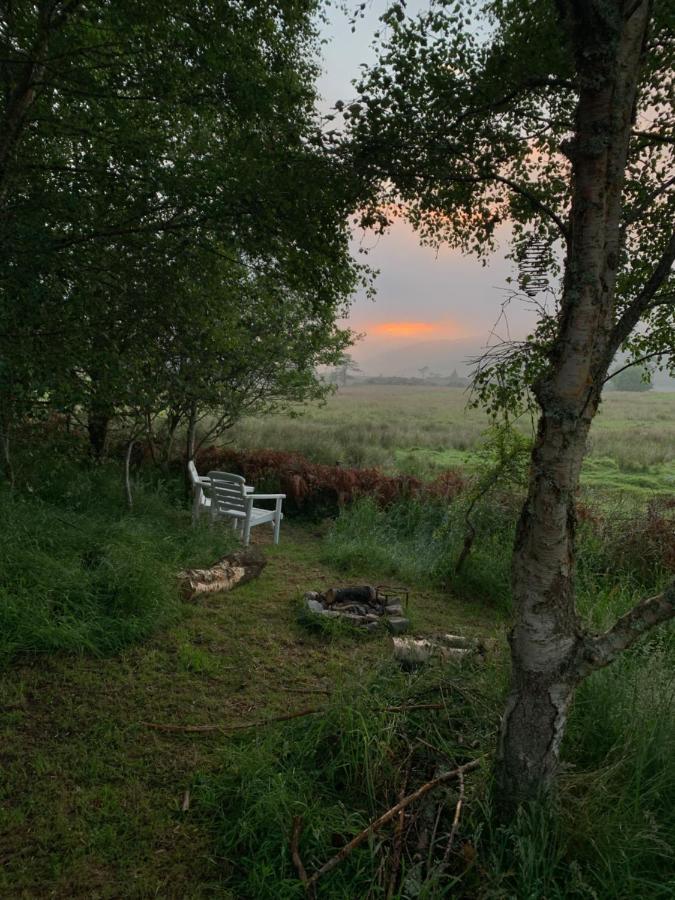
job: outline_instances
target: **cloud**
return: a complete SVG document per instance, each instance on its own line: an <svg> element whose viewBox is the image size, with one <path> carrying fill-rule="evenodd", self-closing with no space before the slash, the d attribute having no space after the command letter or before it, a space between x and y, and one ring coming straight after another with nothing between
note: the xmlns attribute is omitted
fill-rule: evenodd
<svg viewBox="0 0 675 900"><path fill-rule="evenodd" d="M365 331L368 337L384 339L392 338L401 339L410 339L414 340L436 338L459 338L462 334L462 330L453 322L447 320L441 321L394 320L377 322L365 326Z"/></svg>

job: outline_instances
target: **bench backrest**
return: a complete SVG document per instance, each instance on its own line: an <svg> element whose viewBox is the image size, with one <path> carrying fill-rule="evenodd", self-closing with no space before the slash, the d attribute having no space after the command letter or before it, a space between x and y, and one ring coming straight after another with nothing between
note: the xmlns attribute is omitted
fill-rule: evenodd
<svg viewBox="0 0 675 900"><path fill-rule="evenodd" d="M207 473L211 483L212 502L219 508L237 512L245 513L246 509L245 496L245 478L231 473L215 471Z"/></svg>

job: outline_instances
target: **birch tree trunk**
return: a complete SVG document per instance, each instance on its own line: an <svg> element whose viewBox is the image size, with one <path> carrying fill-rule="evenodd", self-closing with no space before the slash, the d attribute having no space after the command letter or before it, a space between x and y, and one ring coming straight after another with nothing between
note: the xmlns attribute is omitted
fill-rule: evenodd
<svg viewBox="0 0 675 900"><path fill-rule="evenodd" d="M641 60L650 12L649 0L628 4L614 0L608 3L567 3L565 8L575 50L580 91L573 139L566 150L572 163L572 201L559 330L546 373L534 388L541 412L531 466L528 496L518 524L512 568L515 621L510 637L512 668L511 690L502 723L496 777L496 802L506 819L519 804L548 790L557 770L560 746L575 685L595 667L590 664L589 642L576 613L574 590L575 535L575 497L589 429L598 407L602 383L617 347L613 339L615 278L620 250L621 197ZM595 665L605 664L605 653L600 653Z"/></svg>

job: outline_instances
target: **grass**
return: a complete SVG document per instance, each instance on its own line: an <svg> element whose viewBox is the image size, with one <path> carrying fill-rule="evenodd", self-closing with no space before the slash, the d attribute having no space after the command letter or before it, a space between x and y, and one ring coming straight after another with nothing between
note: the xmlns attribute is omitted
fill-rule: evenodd
<svg viewBox="0 0 675 900"><path fill-rule="evenodd" d="M510 550L515 522L498 505L483 505L475 514L477 537L472 556L460 574L456 576L455 567L464 539L464 504L460 502L450 505L425 501L403 501L383 510L366 497L344 511L328 533L323 551L323 559L356 576L367 564L375 565L383 576L415 584L423 584L452 590L453 595L500 609L503 615L508 611Z"/></svg>
<svg viewBox="0 0 675 900"><path fill-rule="evenodd" d="M495 829L490 814L488 771L469 780L464 816L448 866L443 868L442 855L457 797L456 789L422 806L410 820L397 897L537 898L671 898L675 890L675 770L670 756L675 739L675 628L661 629L609 669L595 674L582 685L573 708L563 750L564 769L559 808L532 805L508 829ZM412 787L433 776L435 771L493 751L496 727L503 702L507 667L504 649L494 649L487 668L433 669L405 676L383 661L359 674L344 672L324 717L278 727L275 732L242 737L224 748L221 771L200 781L203 802L223 856L234 861L227 880L235 896L245 898L298 898L303 895L289 853L290 822L299 814L304 822L302 857L310 873L331 857L339 846L395 801L412 759ZM345 510L327 537L323 559L352 576L372 567L383 575L429 584L452 581L451 552L440 550L438 532L454 533L452 513L411 502L380 511L367 499ZM581 611L596 628L607 627L645 592L656 591L668 576L651 557L651 536L632 546L626 540L626 529L641 527L618 509L603 522L587 521L582 526L578 590ZM514 508L494 506L479 524L479 531L493 539L486 556L476 555L452 593L470 586L485 602L473 609L490 610L503 622L508 596L495 605L494 586L506 579ZM394 833L389 829L322 879L322 897L387 897ZM382 706L401 706L431 696L443 699L443 714L386 715Z"/></svg>
<svg viewBox="0 0 675 900"><path fill-rule="evenodd" d="M181 616L175 582L176 572L187 566L205 564L224 553L229 544L206 528L189 529L189 515L182 506L178 486L158 480L139 481L135 487L135 508L131 515L125 508L118 467L110 463L87 471L74 463L53 461L34 478L29 478L22 491L13 492L5 488L0 499L0 528L4 534L0 554L0 666L21 653L85 652L99 654L114 653L126 644L143 638Z"/></svg>
<svg viewBox="0 0 675 900"><path fill-rule="evenodd" d="M207 779L220 779L227 755L239 742L222 735L161 734L142 725L144 721L225 725L251 721L322 703L324 695L303 692L334 688L346 681L364 682L389 657L387 637L355 641L352 635L316 635L298 623L296 597L308 587L325 588L344 577L318 560L321 536L313 527L284 524L280 548L266 547L270 563L260 578L227 595L209 597L197 604L181 604L173 624L135 645L120 646L116 654L97 658L79 653L20 656L0 676L0 742L3 770L0 786L0 894L3 898L47 896L61 898L240 897L239 889L230 888L238 855L225 851L207 800ZM485 634L499 628L499 618L488 608L469 606L430 589L416 590L412 603L416 627L425 632L450 625L469 634ZM190 538L188 513L179 510L183 538ZM286 846L286 835L270 829L270 840ZM193 799L186 813L181 809L186 789ZM310 719L301 719L296 726L301 733ZM271 741L285 732L270 730ZM366 581L377 573L364 569Z"/></svg>
<svg viewBox="0 0 675 900"><path fill-rule="evenodd" d="M450 766L485 754L486 763L467 779L463 811L446 868L441 863L458 796L456 783L430 797L406 821L408 837L393 898L467 898L665 900L675 895L675 629L666 628L581 685L564 742L560 808L531 807L509 829L495 829L491 819L489 765L507 680L508 568L516 504L501 496L478 510L476 546L459 578L453 568L463 537L462 504L401 502L383 511L366 499L345 510L331 526L285 522L280 547L266 547L270 563L259 578L228 594L182 604L176 595L175 570L209 563L228 550L229 530L191 529L180 483L145 474L136 481L134 513L124 510L117 466L87 467L53 461L26 475L21 492L5 492L0 513L5 534L0 602L0 762L0 897L300 898L304 895L288 851L293 816L303 816L301 854L310 872L400 795ZM636 502L612 500L600 518L581 522L578 585L580 610L592 627L604 628L639 598L658 589L667 576L664 551L672 545L672 510L653 508L636 518ZM357 637L350 629L309 629L298 614L302 592L353 581L404 583L413 590L410 611L414 632L452 631L489 639L486 665L438 666L406 674L393 665L387 636ZM393 860L393 829L386 829L321 880L321 898L386 897ZM227 726L257 722L309 707L322 707L322 713L227 734ZM206 734L162 733L146 723L213 724L224 729ZM407 710L430 699L442 708Z"/></svg>
<svg viewBox="0 0 675 900"><path fill-rule="evenodd" d="M471 464L471 453L479 446L489 421L481 410L466 410L468 394L460 388L372 385L343 387L322 406L305 407L298 416L279 415L246 420L238 425L232 437L239 448L296 451L316 462L354 466L376 466L430 478L444 468ZM642 393L611 392L604 397L600 413L593 424L583 482L591 490L615 493L619 490L631 492L639 499L654 493L672 493L675 489L675 393ZM521 423L524 430L531 427L528 422Z"/></svg>

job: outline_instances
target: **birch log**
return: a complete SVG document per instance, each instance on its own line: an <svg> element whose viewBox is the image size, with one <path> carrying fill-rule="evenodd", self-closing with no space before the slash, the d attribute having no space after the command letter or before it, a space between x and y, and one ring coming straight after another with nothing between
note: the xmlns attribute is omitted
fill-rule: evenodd
<svg viewBox="0 0 675 900"><path fill-rule="evenodd" d="M180 572L178 576L180 585L181 595L184 600L191 600L200 594L225 592L251 579L259 576L266 565L267 561L261 552L256 549L248 548L228 554L208 569L190 569Z"/></svg>

